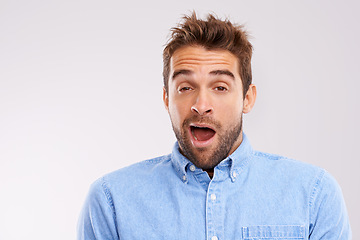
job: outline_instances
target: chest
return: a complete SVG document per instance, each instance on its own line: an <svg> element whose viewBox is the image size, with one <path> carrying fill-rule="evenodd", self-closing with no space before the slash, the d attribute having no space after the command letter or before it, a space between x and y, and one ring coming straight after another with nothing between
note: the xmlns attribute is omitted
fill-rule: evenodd
<svg viewBox="0 0 360 240"><path fill-rule="evenodd" d="M165 184L161 188L149 185L139 191L135 191L114 199L117 219L117 223L120 239L209 239L213 240L226 239L293 239L305 239L309 223L306 192L292 190L285 184L275 187L271 187L265 184L254 185L245 181L234 183L229 181L210 182L206 188L197 184L181 184L175 187L170 184Z"/></svg>

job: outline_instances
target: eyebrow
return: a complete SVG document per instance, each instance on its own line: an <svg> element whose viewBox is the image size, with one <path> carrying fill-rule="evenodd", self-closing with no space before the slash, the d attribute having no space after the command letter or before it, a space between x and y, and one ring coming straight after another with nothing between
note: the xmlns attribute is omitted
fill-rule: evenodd
<svg viewBox="0 0 360 240"><path fill-rule="evenodd" d="M210 75L226 75L232 78L233 79L235 79L235 77L233 73L228 70L215 70L210 72ZM172 78L173 79L179 75L189 75L193 73L193 71L185 69L181 69L173 72Z"/></svg>
<svg viewBox="0 0 360 240"><path fill-rule="evenodd" d="M174 71L173 76L172 74L172 78L173 80L176 76L181 75L189 75L193 73L191 70L181 69L180 70Z"/></svg>
<svg viewBox="0 0 360 240"><path fill-rule="evenodd" d="M213 70L215 71L211 71L210 74L213 75L226 75L230 77L234 80L235 80L235 77L233 73L228 70Z"/></svg>

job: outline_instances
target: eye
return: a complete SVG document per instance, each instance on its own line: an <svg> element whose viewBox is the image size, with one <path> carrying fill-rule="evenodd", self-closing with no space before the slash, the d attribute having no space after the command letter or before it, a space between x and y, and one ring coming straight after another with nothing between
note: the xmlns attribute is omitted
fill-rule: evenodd
<svg viewBox="0 0 360 240"><path fill-rule="evenodd" d="M191 87L181 87L181 89L180 87L178 91L181 92L190 91L191 89Z"/></svg>
<svg viewBox="0 0 360 240"><path fill-rule="evenodd" d="M219 86L214 88L216 89L214 90L219 91L227 91L227 88L222 86Z"/></svg>

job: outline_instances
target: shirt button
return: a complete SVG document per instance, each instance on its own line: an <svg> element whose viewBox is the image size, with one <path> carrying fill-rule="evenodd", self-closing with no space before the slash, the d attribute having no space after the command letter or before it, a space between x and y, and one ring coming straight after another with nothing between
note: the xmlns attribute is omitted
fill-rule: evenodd
<svg viewBox="0 0 360 240"><path fill-rule="evenodd" d="M215 194L211 194L210 197L212 201L215 201L216 199L216 195ZM216 239L218 238L216 237L215 235Z"/></svg>
<svg viewBox="0 0 360 240"><path fill-rule="evenodd" d="M218 237L216 236L214 236L210 239L213 240L218 240Z"/></svg>
<svg viewBox="0 0 360 240"><path fill-rule="evenodd" d="M235 179L237 176L236 172L233 172L232 175Z"/></svg>
<svg viewBox="0 0 360 240"><path fill-rule="evenodd" d="M194 167L196 166L192 165L190 167L190 171L194 172L196 168Z"/></svg>
<svg viewBox="0 0 360 240"><path fill-rule="evenodd" d="M184 182L185 181L187 180L186 175L182 175L184 176L182 178Z"/></svg>

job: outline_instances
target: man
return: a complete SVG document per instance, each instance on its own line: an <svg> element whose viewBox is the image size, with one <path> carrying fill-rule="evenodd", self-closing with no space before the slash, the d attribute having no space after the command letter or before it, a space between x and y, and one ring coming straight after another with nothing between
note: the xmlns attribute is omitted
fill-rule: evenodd
<svg viewBox="0 0 360 240"><path fill-rule="evenodd" d="M172 36L164 50L164 85L163 100L170 117L177 141L171 154L141 162L106 175L92 185L79 220L78 231L78 239L207 239L211 240L238 239L351 239L351 232L347 214L341 191L334 179L323 169L275 155L254 151L242 129L242 114L250 111L255 103L256 95L256 87L252 84L251 65L252 47L244 30L228 21L223 21L211 15L205 20L200 20L194 15L184 18L184 22L172 30Z"/></svg>

